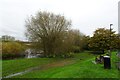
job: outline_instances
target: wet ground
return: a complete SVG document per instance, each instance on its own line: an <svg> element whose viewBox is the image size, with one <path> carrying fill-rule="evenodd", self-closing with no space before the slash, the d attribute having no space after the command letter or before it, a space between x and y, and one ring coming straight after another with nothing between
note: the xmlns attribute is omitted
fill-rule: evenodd
<svg viewBox="0 0 120 80"><path fill-rule="evenodd" d="M32 71L39 70L45 70L51 68L63 66L67 65L74 63L74 61L68 60L62 60L64 61L60 61L58 64L58 62L54 62L40 66L35 67L27 69L27 70L13 74L8 75L8 76L2 78L10 78L16 76L25 74ZM71 63L71 62L72 62L73 63Z"/></svg>

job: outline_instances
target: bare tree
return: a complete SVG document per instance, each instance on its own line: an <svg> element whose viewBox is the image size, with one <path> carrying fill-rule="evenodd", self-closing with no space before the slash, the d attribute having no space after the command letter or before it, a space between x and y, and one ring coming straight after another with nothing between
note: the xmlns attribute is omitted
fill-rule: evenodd
<svg viewBox="0 0 120 80"><path fill-rule="evenodd" d="M65 36L63 37L65 37L64 40L63 49L64 49L66 53L73 52L77 52L77 53L81 51L83 47L83 42L84 34L79 31L80 30L74 29L70 29L72 30L68 30Z"/></svg>
<svg viewBox="0 0 120 80"><path fill-rule="evenodd" d="M63 37L66 33L66 31L70 28L71 24L71 21L66 20L64 16L58 15L52 14L54 13L46 12L40 12L42 11L38 12L36 16L31 16L31 18L27 20L26 21L26 33L25 33L29 40L33 42L35 42L39 45L38 48L43 49L43 50L45 54L46 55L50 55L57 54L58 51L59 53L59 49L63 41Z"/></svg>

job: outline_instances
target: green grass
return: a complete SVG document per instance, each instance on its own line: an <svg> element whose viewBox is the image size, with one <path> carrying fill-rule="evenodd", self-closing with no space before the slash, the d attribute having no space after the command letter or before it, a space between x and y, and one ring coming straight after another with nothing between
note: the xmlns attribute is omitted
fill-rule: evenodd
<svg viewBox="0 0 120 80"><path fill-rule="evenodd" d="M95 58L95 56L90 54L86 52L78 54L75 54L74 58L62 59L58 60L52 59L53 60L49 59L50 58L44 60L43 58L39 59L40 58L36 59L30 59L27 61L26 61L27 59L21 59L25 62L28 62L27 65L33 64L31 65L37 66L40 64L42 64L41 68L36 70L34 70L28 73L24 74L20 76L16 76L13 78L118 78L118 70L116 69L115 62L117 59L116 54L115 56L115 52L112 53L112 69L104 69L104 68L103 64L93 64L92 62ZM7 64L7 61L3 61L4 63L3 65L6 67L10 65L11 65L11 64L9 59ZM9 73L10 75L10 72L14 72L14 70L9 72L9 70L4 71L5 69L3 70L3 74ZM24 63L21 63L18 59L18 62L20 64L22 64L18 66L13 66L16 67L21 67L21 65ZM16 63L17 60L10 60L13 61L16 65L15 61ZM22 70L24 69L20 68L20 70ZM25 64L24 66L27 68ZM38 62L36 62L37 60ZM37 63L39 62L39 64ZM8 68L10 68L9 66ZM47 62L44 62L45 61Z"/></svg>
<svg viewBox="0 0 120 80"><path fill-rule="evenodd" d="M58 62L67 60L71 62L72 64L73 60L74 59L71 60L70 58L66 59L55 58L51 59L53 58L34 58L30 59L24 59L10 60L3 60L2 63L2 69L3 67L2 72L3 70L2 75L4 77L8 75L23 71L33 67L39 66L39 67L53 62L60 63ZM80 57L83 58L83 55L86 55L86 58L88 58L87 55L89 54L85 54L81 53L83 54L76 54L75 57L77 56L79 59Z"/></svg>
<svg viewBox="0 0 120 80"><path fill-rule="evenodd" d="M0 77L2 77L2 60L0 58Z"/></svg>
<svg viewBox="0 0 120 80"><path fill-rule="evenodd" d="M11 74L18 72L23 71L29 68L37 66L44 64L49 63L52 61L53 61L53 59L43 58L33 58L31 59L25 59L11 60L3 60L2 63L2 75L3 77L8 75Z"/></svg>

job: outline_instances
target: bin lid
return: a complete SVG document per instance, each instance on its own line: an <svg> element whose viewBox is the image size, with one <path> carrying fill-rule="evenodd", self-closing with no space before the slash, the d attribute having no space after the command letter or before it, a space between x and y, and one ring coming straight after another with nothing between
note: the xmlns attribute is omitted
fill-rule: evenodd
<svg viewBox="0 0 120 80"><path fill-rule="evenodd" d="M110 56L103 56L106 58L110 58Z"/></svg>

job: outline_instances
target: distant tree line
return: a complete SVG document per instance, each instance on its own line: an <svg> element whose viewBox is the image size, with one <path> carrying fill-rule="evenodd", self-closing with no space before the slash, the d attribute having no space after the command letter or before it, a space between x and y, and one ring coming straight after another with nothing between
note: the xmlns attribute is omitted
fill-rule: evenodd
<svg viewBox="0 0 120 80"><path fill-rule="evenodd" d="M7 35L3 35L0 39L0 40L4 42L11 41L15 41L15 37Z"/></svg>

